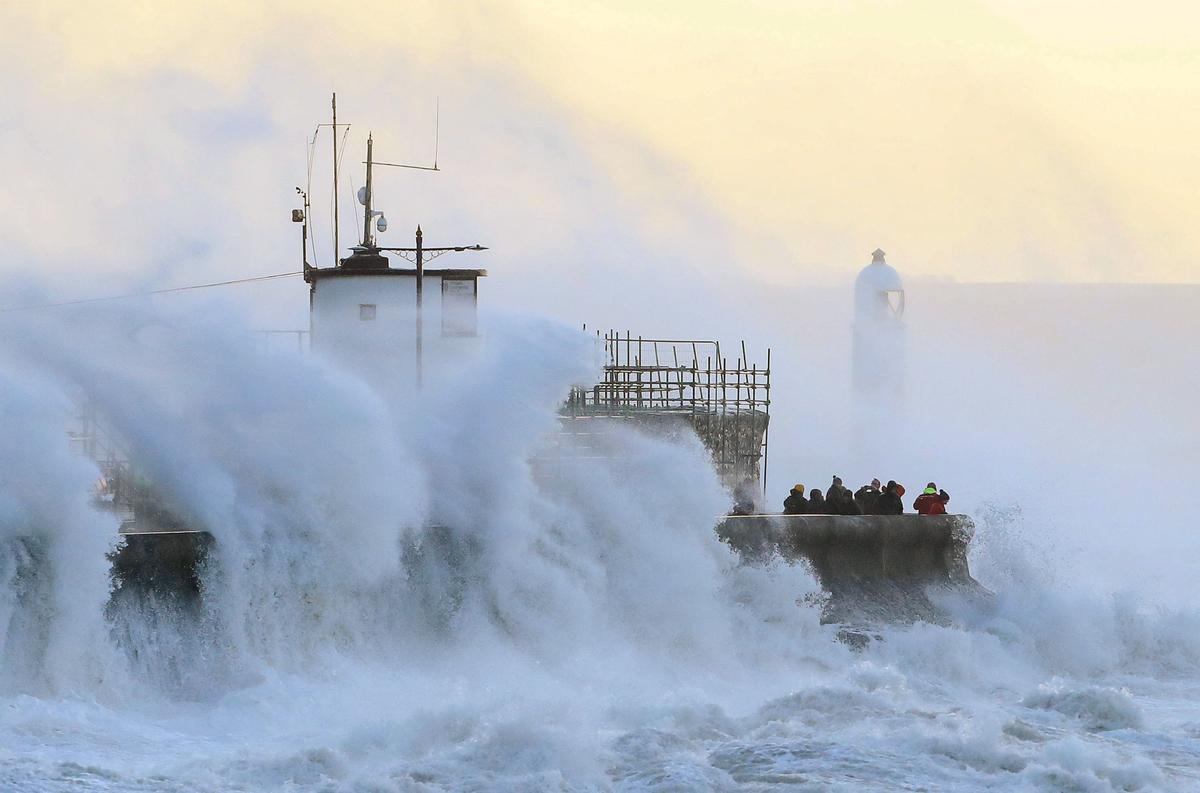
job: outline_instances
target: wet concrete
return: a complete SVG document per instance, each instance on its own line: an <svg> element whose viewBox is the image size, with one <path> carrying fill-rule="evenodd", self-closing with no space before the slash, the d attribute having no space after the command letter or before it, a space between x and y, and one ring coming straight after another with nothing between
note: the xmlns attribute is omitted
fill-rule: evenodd
<svg viewBox="0 0 1200 793"><path fill-rule="evenodd" d="M966 552L974 531L974 523L964 515L929 516L909 515L883 516L755 515L727 517L717 528L718 536L737 552L743 563L766 565L778 560L791 564L803 564L810 569L829 598L822 604L824 621L844 623L925 621L943 623L950 621L943 602L944 596L977 598L990 594L970 574Z"/></svg>
<svg viewBox="0 0 1200 793"><path fill-rule="evenodd" d="M200 570L214 545L214 539L209 533L197 531L174 531L170 532L124 533L118 544L108 556L112 565L111 572L114 594L131 589L143 590L185 598L196 598L201 592Z"/></svg>

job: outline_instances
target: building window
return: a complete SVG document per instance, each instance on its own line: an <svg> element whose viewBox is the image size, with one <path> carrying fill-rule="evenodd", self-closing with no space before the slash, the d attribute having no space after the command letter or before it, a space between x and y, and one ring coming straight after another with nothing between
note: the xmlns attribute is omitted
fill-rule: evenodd
<svg viewBox="0 0 1200 793"><path fill-rule="evenodd" d="M360 320L366 321L376 319L376 304L359 304L360 314Z"/></svg>
<svg viewBox="0 0 1200 793"><path fill-rule="evenodd" d="M477 332L476 306L477 302L477 281L473 278L451 278L443 277L442 284L442 336L475 336Z"/></svg>

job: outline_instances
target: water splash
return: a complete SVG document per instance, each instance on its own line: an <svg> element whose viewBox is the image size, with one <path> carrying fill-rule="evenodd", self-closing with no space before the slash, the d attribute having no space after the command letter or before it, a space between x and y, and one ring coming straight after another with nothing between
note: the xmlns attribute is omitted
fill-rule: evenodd
<svg viewBox="0 0 1200 793"><path fill-rule="evenodd" d="M11 706L0 718L10 757L0 763L6 781L86 779L96 789L135 790L148 779L212 789L589 789L749 788L798 783L883 789L900 777L935 786L1034 785L1058 778L1147 789L1176 778L1158 769L1200 767L1180 718L1153 703L1194 701L1185 677L1197 670L1194 616L1055 592L1023 553L1022 528L1010 515L983 522L996 539L972 565L1001 595L991 611L959 603L954 624L886 628L861 652L853 652L804 600L816 587L800 567L741 568L711 530L727 499L695 439L662 440L615 428L603 440L618 458L546 451L557 424L555 408L569 385L591 376L588 341L571 331L514 320L493 327L480 364L447 389L408 403L388 401L319 360L257 353L234 331L155 316L82 313L4 334L1 451L14 476L3 481L0 620L4 620L3 690ZM68 450L63 433L78 391L87 390L158 488L216 539L199 606L141 599L108 607L106 553L115 521L87 503L96 468ZM1088 692L1124 689L1135 717L1092 732L1070 703L1095 701ZM1043 685L1065 695L1039 700Z"/></svg>

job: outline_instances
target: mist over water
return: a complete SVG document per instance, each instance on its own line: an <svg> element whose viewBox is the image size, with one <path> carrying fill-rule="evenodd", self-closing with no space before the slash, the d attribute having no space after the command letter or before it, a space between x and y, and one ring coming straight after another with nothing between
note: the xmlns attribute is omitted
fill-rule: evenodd
<svg viewBox="0 0 1200 793"><path fill-rule="evenodd" d="M713 9L690 9L687 42L663 48L670 13L587 12L588 32L564 36L551 12L516 13L491 3L315 10L303 7L155 8L150 16L8 3L5 75L5 308L298 269L295 183L311 193L312 264L334 264L327 126L305 173L302 142L338 91L341 124L353 123L342 169L342 244L355 240L354 198L368 129L382 161L427 163L439 105L441 174L375 173L376 204L393 222L386 244L405 245L420 221L427 245L486 244L484 302L519 314L492 318L476 365L424 392L381 393L319 359L262 351L243 328L304 326L307 308L293 280L173 294L153 305L0 314L0 791L351 791L1200 790L1200 599L1195 484L1200 478L1198 290L934 284L910 276L1187 278L1194 222L1174 189L1182 162L1141 105L1157 96L1181 130L1192 88L1176 79L1188 46L1163 47L1147 29L1172 18L1131 9L1132 25L1097 11L1045 29L989 7L931 7L933 26L902 8L882 21L836 9L796 31L742 7L712 23ZM758 362L774 347L769 508L778 508L791 482L937 481L977 523L970 567L996 597L987 603L942 599L951 625L880 625L858 652L820 621L819 588L802 567L741 568L711 530L729 504L698 443L614 430L578 449L555 437L555 410L570 385L596 376L582 321L661 337L745 339ZM217 538L200 576L201 600L110 591L118 517L91 504L98 469L66 442L85 393L172 509ZM849 382L850 278L879 244L908 281L909 374L900 419L862 445ZM1080 112L1101 107L1104 135ZM1030 75L1050 100L1030 101Z"/></svg>
<svg viewBox="0 0 1200 793"><path fill-rule="evenodd" d="M35 790L890 790L899 787L1181 791L1200 783L1200 616L1186 592L1175 602L1061 586L1063 561L1038 554L1019 502L968 498L979 526L972 571L998 595L992 604L945 601L954 625L880 626L866 649L854 652L819 622L818 587L801 567L742 568L711 531L729 501L695 438L657 439L618 429L595 441L606 453L562 446L555 411L570 386L596 376L591 340L574 330L528 317L492 317L477 366L432 392L382 395L316 358L260 351L236 325L147 310L87 311L5 317L0 356L0 694L0 788ZM109 597L108 562L118 521L89 503L97 468L69 449L65 433L84 393L179 512L215 535L200 604Z"/></svg>

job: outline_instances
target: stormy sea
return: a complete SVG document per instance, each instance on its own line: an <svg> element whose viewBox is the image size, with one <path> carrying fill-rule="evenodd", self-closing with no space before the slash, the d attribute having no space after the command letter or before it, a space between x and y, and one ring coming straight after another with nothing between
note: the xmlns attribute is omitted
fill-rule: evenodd
<svg viewBox="0 0 1200 793"><path fill-rule="evenodd" d="M872 625L870 642L850 646L821 617L819 587L803 565L743 566L712 530L730 502L698 440L611 429L606 455L569 455L554 438L563 394L597 374L592 342L577 330L530 317L493 318L479 363L457 379L421 392L382 395L320 360L285 350L260 350L228 323L201 322L141 309L93 310L5 319L0 368L0 789L18 791L857 791L946 790L1182 791L1200 789L1200 610L1196 601L1195 412L1155 394L1195 395L1195 351L1156 346L1161 327L1140 341L1075 345L1072 327L1116 334L1113 324L1089 320L1005 331L1003 340L964 339L914 320L912 350L934 350L940 367L914 378L908 398L916 413L882 472L837 447L852 419L819 411L846 401L796 376L790 404L781 395L773 477L926 479L935 459L955 509L975 517L971 572L995 596L983 600L941 595L942 622ZM216 540L198 572L200 598L165 589L114 589L110 561L120 518L95 503L96 465L67 442L85 400L178 508ZM956 322L947 305L977 317L982 298L927 289L924 314ZM1004 314L1005 293L988 292L994 312Z"/></svg>

